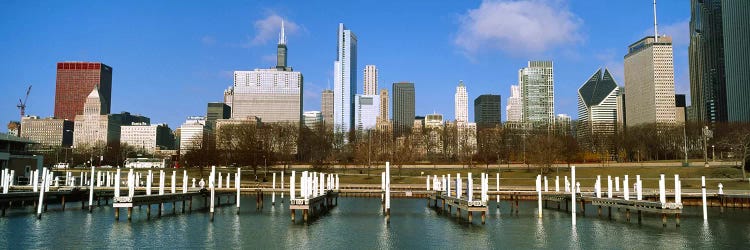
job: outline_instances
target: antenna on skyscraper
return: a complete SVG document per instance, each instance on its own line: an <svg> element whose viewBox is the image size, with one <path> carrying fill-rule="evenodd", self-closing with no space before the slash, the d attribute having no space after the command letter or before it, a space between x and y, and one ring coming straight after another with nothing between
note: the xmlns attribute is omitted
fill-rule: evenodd
<svg viewBox="0 0 750 250"><path fill-rule="evenodd" d="M282 18L281 25L281 31L279 37L279 44L286 44L286 37L285 35L284 22Z"/></svg>
<svg viewBox="0 0 750 250"><path fill-rule="evenodd" d="M654 20L654 24L655 38L655 42L658 42L658 32L657 15L656 4L656 0L653 0L653 4Z"/></svg>

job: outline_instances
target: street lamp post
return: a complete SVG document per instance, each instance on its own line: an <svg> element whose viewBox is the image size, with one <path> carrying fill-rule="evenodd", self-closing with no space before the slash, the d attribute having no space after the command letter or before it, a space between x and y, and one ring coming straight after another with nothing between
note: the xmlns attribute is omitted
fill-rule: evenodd
<svg viewBox="0 0 750 250"><path fill-rule="evenodd" d="M715 145L712 145L712 161L714 162L716 161L715 156Z"/></svg>

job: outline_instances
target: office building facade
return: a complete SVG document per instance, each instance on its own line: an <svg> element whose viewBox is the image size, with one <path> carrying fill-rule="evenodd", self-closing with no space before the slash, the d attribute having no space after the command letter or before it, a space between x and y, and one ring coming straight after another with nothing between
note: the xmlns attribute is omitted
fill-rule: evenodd
<svg viewBox="0 0 750 250"><path fill-rule="evenodd" d="M74 121L77 115L83 115L84 104L93 89L98 88L101 101L103 114L109 114L111 106L112 72L112 68L102 63L96 62L58 62L57 67L54 115L55 118Z"/></svg>
<svg viewBox="0 0 750 250"><path fill-rule="evenodd" d="M357 77L357 37L353 32L345 27L343 23L339 23L337 38L337 58L334 64L334 125L334 130L336 133L343 134L350 132L354 127L355 119L355 113L354 104L357 91L356 83ZM343 136L346 142L347 137Z"/></svg>
<svg viewBox="0 0 750 250"><path fill-rule="evenodd" d="M672 39L667 36L661 36L657 39L653 36L648 36L630 45L624 62L625 86L627 93L625 98L627 126L635 126L643 124L657 124L672 125L676 123L675 112L675 96Z"/></svg>
<svg viewBox="0 0 750 250"><path fill-rule="evenodd" d="M402 82L397 83L393 83L392 89L393 93L393 132L395 137L403 136L411 133L411 128L412 128L415 115L415 88L414 83Z"/></svg>
<svg viewBox="0 0 750 250"><path fill-rule="evenodd" d="M477 125L478 129L487 128L492 128L501 125L501 95L485 94L477 97L474 101L474 120Z"/></svg>

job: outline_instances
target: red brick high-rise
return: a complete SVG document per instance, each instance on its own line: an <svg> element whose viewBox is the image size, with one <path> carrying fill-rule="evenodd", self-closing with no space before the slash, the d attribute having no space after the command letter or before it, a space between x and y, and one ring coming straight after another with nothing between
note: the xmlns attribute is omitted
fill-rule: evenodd
<svg viewBox="0 0 750 250"><path fill-rule="evenodd" d="M111 100L112 72L111 67L99 62L58 62L57 67L55 102L54 116L58 118L74 121L77 114L83 114L83 108L87 97L98 84L104 113L110 114Z"/></svg>

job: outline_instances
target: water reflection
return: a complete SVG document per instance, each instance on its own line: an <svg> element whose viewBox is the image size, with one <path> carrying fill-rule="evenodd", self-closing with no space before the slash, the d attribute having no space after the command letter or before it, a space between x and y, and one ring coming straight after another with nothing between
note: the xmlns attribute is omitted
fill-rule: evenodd
<svg viewBox="0 0 750 250"><path fill-rule="evenodd" d="M536 243L536 248L542 248L547 246L547 234L545 231L543 218L538 218L536 221L536 229L535 233Z"/></svg>
<svg viewBox="0 0 750 250"><path fill-rule="evenodd" d="M740 249L747 248L750 237L750 214L745 210L729 210L719 217L718 209L709 211L718 214L707 223L702 223L701 210L691 207L683 211L682 227L676 229L672 217L667 228L662 227L660 215L644 215L643 225L625 222L621 211L613 221L596 217L595 209L588 217L579 217L577 227L571 227L570 212L547 209L542 219L537 219L535 202L521 202L519 216L489 216L486 225L481 225L478 213L473 224L468 224L465 210L461 220L447 214L440 214L426 206L424 199L394 199L390 224L386 223L381 211L379 198L353 198L341 197L339 206L308 224L303 224L300 211L296 223L290 223L288 205L267 206L262 210L246 209L238 216L234 205L217 207L215 221L210 223L210 214L205 210L195 210L191 213L173 215L169 212L160 218L153 216L150 221L145 218L145 209L134 209L133 220L128 223L125 210L119 223L112 220L114 210L110 207L96 208L93 213L76 209L63 211L51 209L38 221L30 209L13 209L8 217L0 218L0 249L52 249L61 247L106 249L111 248L196 248L303 249L314 248L337 249L422 249L426 248L459 249L505 248L514 249L567 248L610 249L614 248L641 249L657 248ZM252 204L253 196L243 197L244 204ZM505 205L492 213L507 212ZM195 207L199 207L203 199L196 199ZM164 211L171 211L169 202Z"/></svg>

